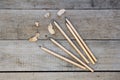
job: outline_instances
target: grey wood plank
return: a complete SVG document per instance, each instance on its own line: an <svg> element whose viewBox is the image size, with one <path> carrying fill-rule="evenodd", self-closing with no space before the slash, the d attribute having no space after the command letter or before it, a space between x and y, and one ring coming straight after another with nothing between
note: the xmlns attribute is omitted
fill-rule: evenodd
<svg viewBox="0 0 120 80"><path fill-rule="evenodd" d="M31 43L26 40L0 40L0 71L67 71L71 71L75 70L82 71L82 70L76 67L53 56L43 51L39 48L39 46L43 46L48 48L72 60L73 60L71 57L66 54L60 49L53 44L48 40L39 40L39 41L35 43ZM120 41L113 41L109 40L105 41L97 40L88 40L86 41L88 45L91 49L95 56L97 57L98 61L95 65L88 64L96 71L101 71L99 70L106 71L113 71L120 70L120 56L119 52L120 46ZM66 40L58 40L59 42L69 50L74 53L74 54L80 58L79 56L69 44Z"/></svg>
<svg viewBox="0 0 120 80"><path fill-rule="evenodd" d="M0 0L0 8L2 9L3 8L18 9L59 9L63 8L74 9L87 8L91 8L91 0L20 0L22 1L16 0Z"/></svg>
<svg viewBox="0 0 120 80"><path fill-rule="evenodd" d="M99 8L99 9L103 8L101 9L105 8L109 8L113 9L116 8L120 8L120 1L118 0L93 0L93 4L94 8Z"/></svg>
<svg viewBox="0 0 120 80"><path fill-rule="evenodd" d="M47 27L51 21L53 19L57 20L59 23L70 37L73 39L74 39L70 33L69 32L65 25L65 17L66 17L70 18L72 22L75 26L75 27L84 39L120 39L120 26L119 28L120 22L120 10L67 10L66 12L62 17L58 17L56 14L57 10L0 10L0 39L27 39L34 35L36 31L36 27L34 26L34 22L37 21L41 22L40 23L39 31L40 33L40 39L46 39L49 37L53 37L57 39L64 39L63 37L57 29L56 30L56 34L54 35L50 35L48 31ZM45 18L44 17L45 12L46 13L49 12L51 13L51 17L47 19Z"/></svg>
<svg viewBox="0 0 120 80"><path fill-rule="evenodd" d="M95 8L100 9L109 8L113 9L116 8L120 8L120 1L118 0L20 0L22 1L16 0L0 0L0 9L59 9L63 8L70 9L93 9Z"/></svg>
<svg viewBox="0 0 120 80"><path fill-rule="evenodd" d="M69 80L67 79L72 80L76 80L80 79L81 80L81 79L86 80L90 80L88 79L93 80L119 80L120 79L120 75L119 72L112 72L108 73L107 71L107 73L103 72L97 73L99 72L95 73L85 73L87 72L83 73L77 72L63 73L65 72L60 73L56 72L57 73L6 73L8 74L4 73L0 73L0 79L3 80L9 80L7 79L12 80L17 80L15 79L19 80L23 79L21 80L29 80L27 79L32 80L41 80L39 79L45 80L49 80L47 79L52 80L62 80L60 79L65 80Z"/></svg>

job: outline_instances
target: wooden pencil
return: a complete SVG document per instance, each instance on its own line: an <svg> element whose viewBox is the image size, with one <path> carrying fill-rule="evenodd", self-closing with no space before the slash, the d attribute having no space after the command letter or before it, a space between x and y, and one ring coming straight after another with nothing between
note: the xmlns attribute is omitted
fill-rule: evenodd
<svg viewBox="0 0 120 80"><path fill-rule="evenodd" d="M96 63L97 59L96 58L91 51L83 40L81 36L79 35L77 31L73 26L71 22L66 18L67 23L69 24L72 29L79 39L86 49L94 60Z"/></svg>
<svg viewBox="0 0 120 80"><path fill-rule="evenodd" d="M67 22L66 25L69 30L76 40L77 42L81 47L88 57L92 63L93 64L95 64L94 60L92 58L89 54L88 52L82 44L74 32L71 28L69 24Z"/></svg>
<svg viewBox="0 0 120 80"><path fill-rule="evenodd" d="M63 50L64 51L73 58L77 61L84 66L89 70L92 72L94 72L94 70L87 65L77 57L71 52L68 50L55 40L51 38L50 39L52 42L53 43Z"/></svg>
<svg viewBox="0 0 120 80"><path fill-rule="evenodd" d="M76 66L82 69L86 70L87 69L83 66L73 61L62 56L48 49L44 47L39 47L46 52L48 52L48 53L53 55L57 57L58 58L63 60Z"/></svg>
<svg viewBox="0 0 120 80"><path fill-rule="evenodd" d="M85 61L86 63L90 63L89 62L84 56L74 43L72 41L63 30L58 24L55 20L54 23L56 27L57 27L59 31L60 31L70 44L77 52Z"/></svg>

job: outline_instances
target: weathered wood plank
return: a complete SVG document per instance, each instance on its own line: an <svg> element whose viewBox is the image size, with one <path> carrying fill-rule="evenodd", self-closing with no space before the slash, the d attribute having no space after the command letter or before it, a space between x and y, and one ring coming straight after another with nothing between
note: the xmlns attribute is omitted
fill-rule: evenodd
<svg viewBox="0 0 120 80"><path fill-rule="evenodd" d="M25 9L32 9L30 8L34 9L36 8L39 9L56 9L65 8L74 9L87 8L91 8L91 0L20 0L22 1L16 0L0 0L0 8L11 8L16 9L20 8Z"/></svg>
<svg viewBox="0 0 120 80"><path fill-rule="evenodd" d="M55 72L57 73L16 73L18 74L14 73L6 73L8 74L4 73L0 73L0 79L3 80L22 80L20 79L25 80L41 80L39 79L46 80L79 80L77 79L84 80L119 80L120 78L120 73L118 72L113 72L107 73L103 72L97 73L99 72L95 73L81 73L79 72L80 73L76 72L72 73L74 72L67 73L61 72L63 73L59 73Z"/></svg>
<svg viewBox="0 0 120 80"><path fill-rule="evenodd" d="M70 9L89 9L87 8L92 9L97 8L101 9L106 8L120 8L120 1L118 0L20 0L22 1L16 0L0 0L0 8L3 9L7 8L8 9L59 9L63 8Z"/></svg>
<svg viewBox="0 0 120 80"><path fill-rule="evenodd" d="M98 8L100 9L103 8L101 9L106 8L120 8L120 1L118 0L93 0L93 4L94 8Z"/></svg>
<svg viewBox="0 0 120 80"><path fill-rule="evenodd" d="M67 71L77 70L81 71L81 69L77 68L76 67L69 64L65 62L60 60L53 56L43 51L38 47L40 46L44 46L57 52L71 59L73 59L67 55L61 50L49 41L47 40L40 40L36 43L31 43L25 40L0 40L0 71L64 71L69 70ZM120 56L119 52L120 46L120 41L112 41L104 40L106 41L87 40L87 43L97 58L98 60L99 61L95 64L97 65L89 65L95 69L95 71L101 70L104 71L108 70L108 71L120 70L120 59L119 61ZM76 55L78 54L74 51L66 40L58 40L59 42Z"/></svg>
<svg viewBox="0 0 120 80"><path fill-rule="evenodd" d="M51 20L52 19L54 19L58 21L59 22L70 37L73 38L71 34L69 32L64 23L65 21L65 16L70 18L71 20L74 24L78 31L84 39L120 39L120 10L69 10L60 18L61 17L57 17L56 12L58 11L54 10L18 10L0 10L0 39L27 39L34 35L36 31L36 27L35 29L34 24L35 21L39 21L40 22L40 26L39 30L41 35L40 34L40 39L46 39L49 37L53 37L57 39L64 39L62 35L57 31L56 31L57 33L53 36L50 35L48 31L47 27ZM46 13L49 12L51 13L51 17L48 19L44 18L44 14Z"/></svg>

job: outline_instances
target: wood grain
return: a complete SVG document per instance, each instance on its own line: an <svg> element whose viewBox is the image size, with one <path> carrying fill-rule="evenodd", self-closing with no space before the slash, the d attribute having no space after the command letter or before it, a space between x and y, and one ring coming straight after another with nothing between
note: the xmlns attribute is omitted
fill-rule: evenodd
<svg viewBox="0 0 120 80"><path fill-rule="evenodd" d="M67 10L65 14L61 17L58 17L56 14L57 10L0 10L0 39L27 39L34 35L35 35L36 29L35 25L34 27L34 22L39 21L40 23L39 31L40 33L40 39L47 39L48 37L52 37L58 39L64 39L64 38L56 28L56 34L52 36L52 35L49 34L47 27L51 21L51 19L55 19L63 28L69 36L73 39L74 39L71 34L68 30L65 25L65 18L63 17L68 17L74 25L77 30L81 35L83 38L84 39L120 39L120 26L119 28L120 22L120 10ZM49 12L51 13L51 17L47 19L45 18L44 17L45 12L46 13Z"/></svg>
<svg viewBox="0 0 120 80"><path fill-rule="evenodd" d="M65 17L68 17L74 25L77 30L88 45L99 61L94 65L90 64L91 67L96 71L115 71L113 72L96 72L94 73L86 72L43 72L35 73L31 72L25 73L24 72L20 73L11 73L0 73L0 80L38 80L40 79L45 80L49 79L50 80L57 80L61 79L66 80L79 80L77 79L84 80L120 80L120 76L119 72L114 72L116 71L120 71L120 53L119 55L120 49L120 39L120 26L120 10L96 10L98 9L120 9L120 1L118 0L0 0L0 71L82 71L82 70L74 66L73 66L66 62L62 61L51 55L43 51L38 47L40 46L44 46L53 50L67 57L72 60L72 58L50 42L47 37L52 37L56 39L64 46L76 55L79 56L71 47L57 29L54 30L58 33L54 35L53 36L49 34L48 30L47 32L47 27L51 21L51 19L53 19L57 20L70 37L71 39L74 39L69 32L66 27L64 23L65 21ZM26 40L35 34L37 29L33 23L37 21L41 22L40 23L39 31L40 33L40 37L38 42L34 43L29 42ZM58 9L61 9L64 8L67 10L65 14L61 17L56 16ZM44 14L48 12L52 13L49 19L44 18ZM90 39L91 40L86 40L86 39ZM76 43L74 40L74 43Z"/></svg>
<svg viewBox="0 0 120 80"><path fill-rule="evenodd" d="M0 8L3 9L59 9L63 8L70 9L94 9L96 8L98 9L102 9L106 8L104 9L108 8L107 9L111 8L112 9L116 8L120 8L120 1L118 0L19 0L21 1L17 0L10 0L12 1L6 0L0 0Z"/></svg>
<svg viewBox="0 0 120 80"><path fill-rule="evenodd" d="M94 8L98 8L101 9L105 8L110 9L108 8L115 9L113 8L119 9L120 7L120 1L118 0L93 0L93 4Z"/></svg>
<svg viewBox="0 0 120 80"><path fill-rule="evenodd" d="M65 56L72 60L72 58L59 48L57 47L51 42L47 40L40 40L36 43L31 43L25 40L0 40L0 71L71 71L76 70L81 71L80 69L76 67L55 57L43 51L39 48L39 46L43 46L53 50L54 51L60 53L60 54ZM98 61L95 65L89 65L96 71L101 71L99 70L105 71L109 71L120 70L120 59L119 61L120 56L119 52L120 46L120 41L102 40L88 40L86 41L88 45L91 49L93 53L97 57ZM58 42L59 42L69 50L79 57L75 52L67 42L66 40L58 40Z"/></svg>
<svg viewBox="0 0 120 80"><path fill-rule="evenodd" d="M74 9L89 8L91 8L91 0L20 0L22 1L16 0L10 0L12 1L6 0L0 0L0 8L3 9L1 8L14 9L59 9L63 8Z"/></svg>
<svg viewBox="0 0 120 80"><path fill-rule="evenodd" d="M88 79L93 80L119 80L120 78L120 73L119 72L115 72L107 73L103 72L97 73L99 72L91 73L85 73L87 72L83 73L77 72L73 72L67 73L69 72L66 73L62 72L60 73L57 72L53 73L6 73L8 74L4 73L0 73L0 79L3 80L22 80L20 79L25 80L29 80L27 79L32 80L41 80L39 79L46 80L79 80L77 79L84 80L90 80Z"/></svg>

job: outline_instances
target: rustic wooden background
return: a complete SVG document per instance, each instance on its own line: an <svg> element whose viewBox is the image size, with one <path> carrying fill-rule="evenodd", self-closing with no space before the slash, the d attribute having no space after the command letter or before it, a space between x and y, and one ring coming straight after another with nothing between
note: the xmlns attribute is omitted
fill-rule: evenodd
<svg viewBox="0 0 120 80"><path fill-rule="evenodd" d="M0 80L48 80L46 79L53 80L88 80L120 80L120 9L120 1L118 0L0 0ZM50 35L47 30L47 26L52 18L56 19L73 40L74 42L74 39L68 31L65 26L64 21L64 17L68 17L73 23L81 35L93 52L97 58L98 60L97 64L91 65L94 69L96 71L93 73L81 70L71 65L52 56L42 51L39 47L40 45L45 46L49 48L59 52L59 53L64 54L64 52L58 48L53 45L48 39L48 37L52 37L56 39L70 50L74 52L74 51L61 34L57 31L58 33L53 36ZM41 25L39 29L40 33L40 38L38 42L34 43L32 43L28 42L28 38L35 34L36 29L34 26L34 21L39 21ZM60 8L64 8L68 11L61 17L56 17L56 13ZM44 14L48 12L52 13L49 19L44 18Z"/></svg>

